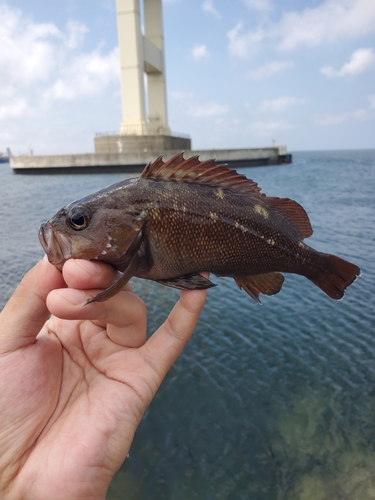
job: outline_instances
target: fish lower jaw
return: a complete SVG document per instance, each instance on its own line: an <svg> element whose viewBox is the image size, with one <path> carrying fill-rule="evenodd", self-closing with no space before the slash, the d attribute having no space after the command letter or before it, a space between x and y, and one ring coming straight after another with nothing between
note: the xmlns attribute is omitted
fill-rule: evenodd
<svg viewBox="0 0 375 500"><path fill-rule="evenodd" d="M68 259L73 257L72 250L70 242L64 235L60 234L56 236L54 233L53 228L47 223L40 227L38 235L41 244L44 250L47 255L49 262L54 265L61 270L64 263Z"/></svg>

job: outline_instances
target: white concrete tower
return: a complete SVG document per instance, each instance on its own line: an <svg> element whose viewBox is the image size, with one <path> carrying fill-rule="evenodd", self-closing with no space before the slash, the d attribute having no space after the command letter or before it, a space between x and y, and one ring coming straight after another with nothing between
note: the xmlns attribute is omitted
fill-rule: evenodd
<svg viewBox="0 0 375 500"><path fill-rule="evenodd" d="M163 29L161 0L144 0L144 15L145 35L142 34L140 0L116 0L121 76L122 110L122 122L120 128L120 135L170 135L167 117ZM146 93L144 77L144 73L147 73L148 117L146 113Z"/></svg>

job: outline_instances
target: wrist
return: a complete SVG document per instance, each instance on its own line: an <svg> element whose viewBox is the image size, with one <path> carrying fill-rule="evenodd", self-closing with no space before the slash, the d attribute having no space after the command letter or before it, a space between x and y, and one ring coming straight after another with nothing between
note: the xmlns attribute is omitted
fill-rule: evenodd
<svg viewBox="0 0 375 500"><path fill-rule="evenodd" d="M16 484L7 489L2 489L0 484L0 496L1 500L57 500L105 500L109 484L104 487L102 484L87 484L85 481L78 485L69 484L69 479L67 478L61 486L56 488L46 486L44 487L39 484L35 485L30 484L29 487L19 487Z"/></svg>

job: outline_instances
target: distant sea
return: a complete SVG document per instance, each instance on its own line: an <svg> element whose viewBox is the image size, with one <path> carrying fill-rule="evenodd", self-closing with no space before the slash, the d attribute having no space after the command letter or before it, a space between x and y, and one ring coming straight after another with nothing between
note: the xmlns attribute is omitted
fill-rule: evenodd
<svg viewBox="0 0 375 500"><path fill-rule="evenodd" d="M262 307L255 303L228 278L212 278L219 286L209 291L209 298L193 337L166 379L139 427L128 458L114 479L108 494L108 500L361 500L375 498L375 157L375 150L294 153L292 165L245 168L240 171L256 181L267 195L293 198L306 208L315 233L307 242L319 250L336 254L359 265L363 274L348 290L343 301L334 301L303 277L287 275L282 291L276 296L262 298ZM2 307L23 275L43 254L37 238L38 226L66 203L123 178L123 174L49 175L15 175L7 164L0 166L0 302ZM147 281L134 279L134 289L148 304L148 327L150 334L162 323L178 297L178 291Z"/></svg>

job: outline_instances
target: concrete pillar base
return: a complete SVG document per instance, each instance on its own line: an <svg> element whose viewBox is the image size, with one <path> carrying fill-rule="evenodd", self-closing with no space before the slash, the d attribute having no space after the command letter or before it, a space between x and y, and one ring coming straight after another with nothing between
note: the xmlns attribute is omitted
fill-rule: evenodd
<svg viewBox="0 0 375 500"><path fill-rule="evenodd" d="M95 153L98 154L133 153L149 153L155 156L171 151L179 152L177 151L191 150L191 138L177 137L166 135L135 135L97 135L94 140L95 146Z"/></svg>

